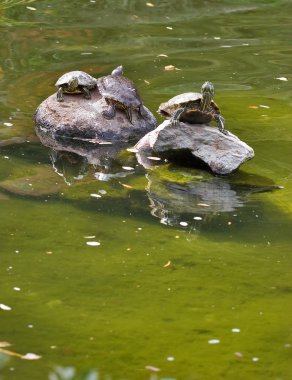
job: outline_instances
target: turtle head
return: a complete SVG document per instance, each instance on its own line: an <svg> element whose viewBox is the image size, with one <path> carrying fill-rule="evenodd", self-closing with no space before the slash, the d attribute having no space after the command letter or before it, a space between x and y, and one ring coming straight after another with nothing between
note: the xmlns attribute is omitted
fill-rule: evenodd
<svg viewBox="0 0 292 380"><path fill-rule="evenodd" d="M68 91L73 92L77 89L78 85L78 78L74 76L74 77L71 78L68 82Z"/></svg>
<svg viewBox="0 0 292 380"><path fill-rule="evenodd" d="M206 81L202 86L201 93L202 91L202 95L201 110L204 111L210 106L210 105L215 93L214 87L212 83L208 81Z"/></svg>
<svg viewBox="0 0 292 380"><path fill-rule="evenodd" d="M118 76L123 74L123 66L121 65L119 66L112 71L111 75L114 76Z"/></svg>

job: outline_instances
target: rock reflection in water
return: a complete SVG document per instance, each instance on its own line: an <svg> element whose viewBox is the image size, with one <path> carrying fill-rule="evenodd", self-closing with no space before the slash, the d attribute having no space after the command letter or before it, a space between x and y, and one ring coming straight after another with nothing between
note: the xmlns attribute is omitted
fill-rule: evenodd
<svg viewBox="0 0 292 380"><path fill-rule="evenodd" d="M243 183L239 184L225 178L219 177L202 178L184 183L178 183L161 179L155 172L149 172L146 176L148 180L148 184L146 188L150 204L151 214L160 219L160 223L173 226L181 224L182 226L192 224L198 224L196 220L206 221L218 214L234 212L236 209L244 207L248 196L252 193L258 192L271 191L278 187L274 185L248 185Z"/></svg>

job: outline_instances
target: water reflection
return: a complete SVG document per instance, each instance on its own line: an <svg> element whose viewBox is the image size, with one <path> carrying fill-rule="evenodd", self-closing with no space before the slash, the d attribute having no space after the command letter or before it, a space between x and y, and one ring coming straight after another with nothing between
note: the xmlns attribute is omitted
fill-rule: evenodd
<svg viewBox="0 0 292 380"><path fill-rule="evenodd" d="M247 183L245 181L238 183L229 178L202 176L184 183L180 183L163 179L154 172L149 172L146 176L148 183L146 188L151 214L157 218L159 218L161 223L168 225L184 225L185 221L189 221L200 220L207 221L212 216L224 213L229 213L245 206L249 195L254 193L270 191L279 188L271 183L267 184L268 179L253 177L253 182ZM255 184L260 181L263 184Z"/></svg>

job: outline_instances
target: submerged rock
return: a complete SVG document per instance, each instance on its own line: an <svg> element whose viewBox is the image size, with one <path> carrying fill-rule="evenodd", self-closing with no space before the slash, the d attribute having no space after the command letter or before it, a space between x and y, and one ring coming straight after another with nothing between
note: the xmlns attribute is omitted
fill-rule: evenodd
<svg viewBox="0 0 292 380"><path fill-rule="evenodd" d="M144 118L140 116L137 111L133 111L132 124L128 119L125 112L121 110L117 110L115 117L109 120L102 116L102 111L105 111L108 107L106 102L97 89L91 90L91 99L86 99L82 94L64 95L64 102L57 102L56 93L50 96L40 104L35 113L35 126L37 134L43 144L52 147L58 139L81 140L92 141L95 145L109 143L114 143L112 144L134 141L136 141L150 131L156 126L156 120L150 111L145 106L145 113Z"/></svg>
<svg viewBox="0 0 292 380"><path fill-rule="evenodd" d="M168 158L183 161L192 157L194 166L198 161L205 164L210 168L213 173L221 175L226 175L231 173L238 169L244 162L254 157L254 150L230 132L226 135L222 133L216 128L207 125L197 124L180 123L178 127L170 126L170 122L166 120L154 130L145 135L135 146L138 152L137 157L140 163L146 167L154 164L148 161L147 156L152 155L157 155Z"/></svg>

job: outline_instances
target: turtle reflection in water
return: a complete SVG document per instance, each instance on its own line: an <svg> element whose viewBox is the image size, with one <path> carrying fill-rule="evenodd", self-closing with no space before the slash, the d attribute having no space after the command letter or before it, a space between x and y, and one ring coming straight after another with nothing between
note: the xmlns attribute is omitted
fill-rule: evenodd
<svg viewBox="0 0 292 380"><path fill-rule="evenodd" d="M86 73L82 71L72 71L67 73L66 73L59 78L55 85L55 86L60 88L57 93L57 99L60 103L64 101L64 93L69 94L78 94L83 93L86 99L91 99L90 91L96 87L96 79Z"/></svg>
<svg viewBox="0 0 292 380"><path fill-rule="evenodd" d="M224 118L221 116L219 107L217 105L213 100L214 94L215 93L213 84L207 81L202 86L201 93L190 92L181 94L174 97L159 106L158 113L169 118L172 126L178 126L180 121L195 124L205 124L215 120L219 129L223 134L228 134L224 127Z"/></svg>
<svg viewBox="0 0 292 380"><path fill-rule="evenodd" d="M128 120L132 123L132 111L137 110L139 114L142 118L146 119L148 114L146 110L143 105L142 101L136 88L133 82L127 78L123 76L123 66L119 66L112 71L111 75L99 78L97 85L100 93L105 99L108 105L108 109L102 112L103 117L107 119L112 119L116 114L116 108L124 110L127 116Z"/></svg>

